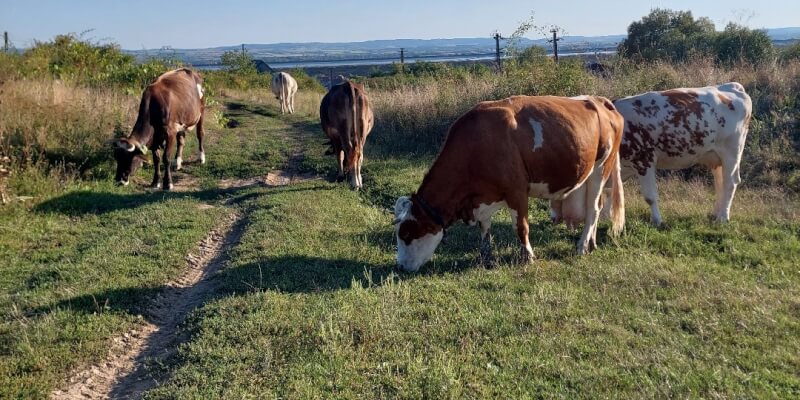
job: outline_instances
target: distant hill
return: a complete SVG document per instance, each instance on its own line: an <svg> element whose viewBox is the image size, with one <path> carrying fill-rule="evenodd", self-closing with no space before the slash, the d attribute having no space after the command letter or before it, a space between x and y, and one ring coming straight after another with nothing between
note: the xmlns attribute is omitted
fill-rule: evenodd
<svg viewBox="0 0 800 400"><path fill-rule="evenodd" d="M326 60L330 61L399 58L399 49L404 47L407 57L436 57L482 55L493 54L495 50L495 40L488 38L410 39L375 40L359 42L335 43L312 42L300 43L245 44L245 48L257 59L270 63ZM242 49L240 45L199 49L171 49L125 50L141 60L153 57L168 57L177 58L189 64L198 66L218 64L222 52ZM559 43L560 52L590 52L613 51L626 35L600 36L565 36ZM786 28L767 29L767 33L778 44L800 39L800 26ZM520 44L523 48L535 45L549 48L550 44L544 38L535 40L524 38Z"/></svg>

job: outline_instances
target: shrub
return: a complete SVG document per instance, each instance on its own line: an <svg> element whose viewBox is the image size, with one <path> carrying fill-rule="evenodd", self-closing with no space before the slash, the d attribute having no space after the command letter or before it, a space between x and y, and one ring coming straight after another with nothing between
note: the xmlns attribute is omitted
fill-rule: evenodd
<svg viewBox="0 0 800 400"><path fill-rule="evenodd" d="M770 39L764 31L750 29L741 25L729 23L723 32L716 32L713 22L704 17L695 20L690 11L677 11L656 8L639 21L629 24L627 38L621 42L618 48L619 54L627 58L641 62L667 61L672 62L685 62L698 57L710 57L721 63L729 65L736 62L744 61L752 63L762 63L772 61L774 54L774 47Z"/></svg>

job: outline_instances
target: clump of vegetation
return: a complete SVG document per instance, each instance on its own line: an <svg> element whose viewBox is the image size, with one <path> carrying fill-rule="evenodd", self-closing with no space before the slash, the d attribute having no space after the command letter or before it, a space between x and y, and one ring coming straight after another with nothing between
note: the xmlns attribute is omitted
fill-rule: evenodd
<svg viewBox="0 0 800 400"><path fill-rule="evenodd" d="M690 11L676 11L658 8L653 10L639 21L633 22L628 28L628 36L619 46L619 55L639 61L651 62L656 61L684 62L697 57L713 57L717 62L731 65L738 62L763 63L771 61L776 53L768 35L763 30L753 30L739 24L729 23L722 32L716 32L714 23L706 17L695 19Z"/></svg>
<svg viewBox="0 0 800 400"><path fill-rule="evenodd" d="M94 87L106 87L110 86L126 88L133 92L137 91L149 84L162 73L179 66L180 62L173 60L152 59L144 63L136 63L133 56L123 53L117 44L102 44L83 39L76 34L58 35L51 42L37 42L30 48L17 55L4 55L0 60L0 79L6 80L22 78L29 79L54 79L73 84Z"/></svg>

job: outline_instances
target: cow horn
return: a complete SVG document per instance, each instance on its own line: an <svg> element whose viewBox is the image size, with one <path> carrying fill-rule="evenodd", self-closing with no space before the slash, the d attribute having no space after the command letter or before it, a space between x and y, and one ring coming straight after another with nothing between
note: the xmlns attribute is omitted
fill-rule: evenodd
<svg viewBox="0 0 800 400"><path fill-rule="evenodd" d="M129 152L133 152L136 148L136 146L126 140L119 140L115 142L115 146L119 148L124 149Z"/></svg>
<svg viewBox="0 0 800 400"><path fill-rule="evenodd" d="M148 152L148 150L146 146L141 144L138 144L136 147L140 150L142 154L146 155Z"/></svg>
<svg viewBox="0 0 800 400"><path fill-rule="evenodd" d="M401 218L395 218L392 223L392 225L396 225L401 222Z"/></svg>

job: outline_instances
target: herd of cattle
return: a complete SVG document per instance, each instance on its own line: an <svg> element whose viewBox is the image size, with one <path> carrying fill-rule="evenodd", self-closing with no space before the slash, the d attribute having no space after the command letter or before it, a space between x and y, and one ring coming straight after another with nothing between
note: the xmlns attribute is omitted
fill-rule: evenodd
<svg viewBox="0 0 800 400"><path fill-rule="evenodd" d="M520 241L522 258L529 261L534 255L528 236L528 203L530 196L550 200L552 220L573 226L583 222L583 230L576 247L579 254L587 254L596 247L597 225L602 213L611 219L613 236L622 233L625 221L623 181L637 175L642 194L651 208L651 222L662 224L656 185L656 169L682 169L701 164L713 172L716 196L713 213L718 222L728 222L735 190L740 181L739 166L752 112L752 102L741 84L733 82L711 87L675 89L632 96L613 101L599 96L557 97L553 96L514 96L503 100L481 102L452 123L443 146L415 194L398 198L394 207L398 265L405 271L416 271L431 258L449 226L458 221L478 225L481 232L480 254L483 259L491 259L491 218L500 208L508 207ZM117 162L116 181L126 185L131 175L142 165L147 152L153 152L154 173L152 187L172 189L170 154L175 153L175 169L180 170L186 131L197 127L201 164L206 162L203 144L204 95L202 78L194 71L184 68L162 74L142 95L137 119L131 134L114 142L114 155ZM331 88L321 101L320 112L321 125L331 147L326 153L336 156L339 182L349 176L351 187L362 188L361 170L364 143L375 122L369 99L363 86L347 80ZM271 87L283 112L293 113L297 82L287 73L275 74ZM159 161L164 161L163 182Z"/></svg>

